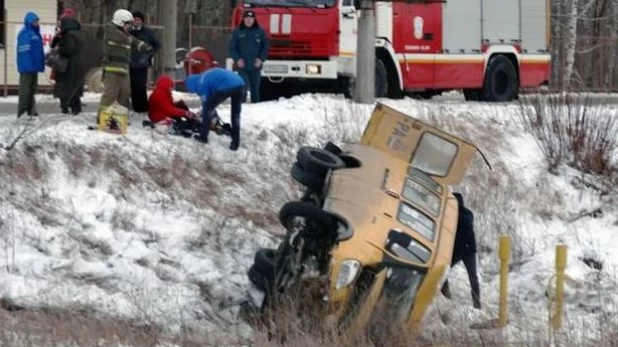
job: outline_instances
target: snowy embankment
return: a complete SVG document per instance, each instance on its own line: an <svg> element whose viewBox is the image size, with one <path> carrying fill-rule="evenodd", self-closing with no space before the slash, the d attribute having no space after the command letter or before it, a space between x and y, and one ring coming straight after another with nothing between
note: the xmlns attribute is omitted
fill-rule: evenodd
<svg viewBox="0 0 618 347"><path fill-rule="evenodd" d="M101 95L99 93L85 92L81 99L82 102L92 102L97 103L100 101ZM58 99L54 98L52 94L37 94L35 97L37 103L46 102L54 103L58 103ZM185 100L199 100L199 97L194 94L188 93L178 92L174 91L173 93L175 98L181 98ZM0 104L17 104L18 100L18 96L10 96L6 97L0 97ZM150 94L151 90L147 93Z"/></svg>
<svg viewBox="0 0 618 347"><path fill-rule="evenodd" d="M338 97L305 95L288 100L243 106L241 148L237 153L228 150L229 138L212 136L208 146L183 138L160 135L134 124L125 137L85 130L95 116L43 116L33 121L0 116L0 144L7 147L29 123L22 139L9 151L0 148L0 298L18 307L31 308L51 307L86 310L108 316L147 321L176 329L189 327L248 337L252 331L236 318L240 301L259 296L245 276L257 248L273 246L283 229L277 224L277 212L284 203L300 195L288 172L296 151L302 145L321 145L330 140L339 143L358 139L373 107L353 104ZM571 325L569 340L577 334L598 334L600 317L615 317L618 237L616 194L601 196L593 187L580 184L582 174L563 167L558 175L549 174L545 160L531 135L523 131L518 105L489 105L453 99L439 101L385 100L387 104L478 144L494 168L490 171L479 156L459 190L476 214L476 218L483 311L472 310L466 273L461 265L451 271L453 301L439 297L428 314L425 336L439 343L454 338L474 341L480 334L467 326L497 317L498 287L498 235L505 232L513 236L513 260L510 276L510 339L514 341L543 340L547 329L547 288L553 272L554 246L561 241L569 245L566 323ZM578 218L583 210L599 209L604 213ZM616 318L602 320L618 331ZM227 120L230 108L224 105L219 114Z"/></svg>

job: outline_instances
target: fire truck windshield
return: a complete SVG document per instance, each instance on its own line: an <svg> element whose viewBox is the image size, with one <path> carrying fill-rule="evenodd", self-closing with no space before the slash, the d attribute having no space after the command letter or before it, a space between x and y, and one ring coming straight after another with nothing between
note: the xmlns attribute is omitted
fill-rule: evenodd
<svg viewBox="0 0 618 347"><path fill-rule="evenodd" d="M335 0L244 0L244 5L255 6L265 6L288 7L331 7L335 5Z"/></svg>

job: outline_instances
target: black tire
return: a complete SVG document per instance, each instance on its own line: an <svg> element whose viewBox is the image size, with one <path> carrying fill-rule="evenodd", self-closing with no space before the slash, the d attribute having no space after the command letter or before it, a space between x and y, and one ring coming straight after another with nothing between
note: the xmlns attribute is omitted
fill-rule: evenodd
<svg viewBox="0 0 618 347"><path fill-rule="evenodd" d="M352 156L346 155L342 155L338 157L345 163L347 169L348 168L357 168L361 167L362 163L356 158Z"/></svg>
<svg viewBox="0 0 618 347"><path fill-rule="evenodd" d="M277 100L281 97L287 98L288 96L287 92L290 88L288 82L284 81L277 83L271 82L267 77L262 77L260 83L260 101L273 101ZM249 96L248 98L249 102L250 100Z"/></svg>
<svg viewBox="0 0 618 347"><path fill-rule="evenodd" d="M476 89L464 89L463 91L464 97L466 101L479 101L480 99L480 90Z"/></svg>
<svg viewBox="0 0 618 347"><path fill-rule="evenodd" d="M330 170L336 170L345 167L345 163L334 154L326 150L314 147L304 146L297 153L297 158L299 165L309 173L319 177L325 177L329 169Z"/></svg>
<svg viewBox="0 0 618 347"><path fill-rule="evenodd" d="M377 57L376 56L375 76L375 98L383 98L388 96L388 91L389 87L387 70L382 60ZM341 81L343 92L346 98L353 99L355 98L355 82L355 78L349 77L350 78L345 78ZM403 93L401 93L401 97L403 97Z"/></svg>
<svg viewBox="0 0 618 347"><path fill-rule="evenodd" d="M430 90L431 91L415 92L410 93L410 96L415 99L422 100L428 100L432 98L432 97L437 94L435 92Z"/></svg>
<svg viewBox="0 0 618 347"><path fill-rule="evenodd" d="M382 60L377 57L376 56L375 77L375 98L383 98L387 96L388 92L388 76L386 68Z"/></svg>
<svg viewBox="0 0 618 347"><path fill-rule="evenodd" d="M298 162L293 164L291 171L291 176L299 183L303 185L312 191L319 192L322 188L324 184L324 177L319 177L306 171Z"/></svg>
<svg viewBox="0 0 618 347"><path fill-rule="evenodd" d="M258 289L264 292L269 292L270 290L271 285L272 281L269 281L269 279L265 277L262 273L258 271L255 264L250 267L250 268L248 272L248 276L251 283L255 285Z"/></svg>
<svg viewBox="0 0 618 347"><path fill-rule="evenodd" d="M295 217L303 217L307 219L309 223L308 227L312 229L308 235L324 235L334 231L336 224L334 218L330 214L319 207L311 203L298 201L293 201L285 204L281 209L279 213L279 219L281 224L289 231L291 220Z"/></svg>
<svg viewBox="0 0 618 347"><path fill-rule="evenodd" d="M329 152L335 154L333 155L339 156L342 152L341 148L332 142L330 141L325 145L324 150L325 150Z"/></svg>
<svg viewBox="0 0 618 347"><path fill-rule="evenodd" d="M503 55L495 55L490 60L487 66L482 94L482 100L490 102L508 102L516 99L519 82L516 68L515 67L509 58Z"/></svg>
<svg viewBox="0 0 618 347"><path fill-rule="evenodd" d="M275 264L277 255L277 250L273 249L266 248L262 248L256 252L253 266L259 273L265 277L270 280L274 279Z"/></svg>

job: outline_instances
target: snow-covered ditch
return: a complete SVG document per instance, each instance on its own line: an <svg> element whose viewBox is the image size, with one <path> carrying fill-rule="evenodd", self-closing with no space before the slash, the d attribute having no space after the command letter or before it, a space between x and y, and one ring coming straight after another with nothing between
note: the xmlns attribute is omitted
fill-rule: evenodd
<svg viewBox="0 0 618 347"><path fill-rule="evenodd" d="M302 145L321 145L330 140L339 143L358 139L373 107L357 105L338 97L305 95L286 100L243 106L241 148L237 153L228 150L229 138L212 136L208 146L184 138L164 136L133 124L125 137L85 130L94 120L94 114L76 117L52 115L31 120L0 116L0 144L7 146L27 127L23 137L11 151L0 149L0 298L24 308L60 307L64 309L88 310L110 317L141 320L165 326L174 331L186 327L204 329L212 334L251 336L251 329L236 317L241 301L260 298L245 276L257 248L273 246L283 229L277 224L277 212L284 203L300 195L288 172L296 151ZM616 276L618 233L615 193L601 196L594 186L581 184L582 174L563 166L557 176L548 173L546 161L531 135L523 131L518 105L491 105L450 100L423 102L408 99L382 102L477 143L493 166L490 172L480 157L475 160L460 190L475 213L483 310L472 310L466 272L461 264L451 271L452 301L438 297L427 316L425 337L439 343L464 338L475 346L480 334L495 334L467 328L497 317L499 263L497 249L500 232L513 237L513 255L510 276L510 323L506 337L514 341L546 340L548 309L547 293L554 266L554 248L561 241L569 246L566 321L569 340L600 337L609 327L618 332L616 317ZM583 213L597 208L603 212L583 217ZM230 113L226 105L220 112L224 120Z"/></svg>

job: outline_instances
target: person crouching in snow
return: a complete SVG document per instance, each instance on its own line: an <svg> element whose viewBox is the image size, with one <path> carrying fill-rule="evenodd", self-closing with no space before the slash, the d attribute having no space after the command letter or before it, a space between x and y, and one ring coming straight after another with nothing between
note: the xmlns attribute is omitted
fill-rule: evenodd
<svg viewBox="0 0 618 347"><path fill-rule="evenodd" d="M185 82L187 91L199 95L202 103L202 121L200 129L200 134L196 139L204 143L208 143L208 136L212 120L211 118L217 106L227 99L231 98L231 133L232 141L230 147L231 150L236 151L240 144L240 126L241 108L244 97L245 89L245 83L243 79L235 73L221 68L214 68L206 71L201 74L189 76Z"/></svg>
<svg viewBox="0 0 618 347"><path fill-rule="evenodd" d="M197 118L195 114L189 110L188 106L182 100L174 103L172 93L174 82L168 75L162 75L156 82L155 87L148 100L148 116L153 125L160 125L173 126L177 131L188 130L193 130L197 124Z"/></svg>

